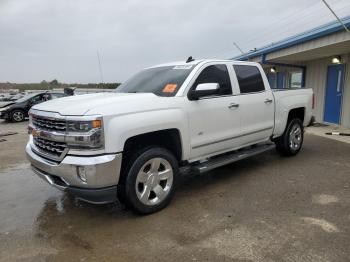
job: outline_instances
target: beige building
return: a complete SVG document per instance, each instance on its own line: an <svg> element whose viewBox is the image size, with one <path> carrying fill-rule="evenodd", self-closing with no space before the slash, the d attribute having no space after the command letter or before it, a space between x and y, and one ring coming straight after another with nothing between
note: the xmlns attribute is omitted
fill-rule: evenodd
<svg viewBox="0 0 350 262"><path fill-rule="evenodd" d="M346 127L350 127L350 35L340 23L336 21L288 38L273 44L234 58L236 60L246 60L258 62L262 64L266 71L271 87L279 89L298 88L313 88L315 95L315 108L314 113L317 122L323 123L340 125ZM347 28L350 28L350 17L343 18L343 22Z"/></svg>

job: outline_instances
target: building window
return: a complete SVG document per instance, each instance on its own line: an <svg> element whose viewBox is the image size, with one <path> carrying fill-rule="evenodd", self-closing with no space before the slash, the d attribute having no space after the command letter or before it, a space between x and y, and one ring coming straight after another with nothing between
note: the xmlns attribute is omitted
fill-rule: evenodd
<svg viewBox="0 0 350 262"><path fill-rule="evenodd" d="M267 75L268 81L270 85L271 89L276 89L276 74L274 73L268 73Z"/></svg>
<svg viewBox="0 0 350 262"><path fill-rule="evenodd" d="M302 86L302 72L292 72L290 75L290 88L301 88Z"/></svg>

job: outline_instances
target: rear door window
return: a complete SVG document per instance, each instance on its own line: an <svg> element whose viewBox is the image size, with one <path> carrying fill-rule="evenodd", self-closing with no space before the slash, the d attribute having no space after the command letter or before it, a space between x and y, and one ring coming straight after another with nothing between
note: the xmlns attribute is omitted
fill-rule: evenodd
<svg viewBox="0 0 350 262"><path fill-rule="evenodd" d="M260 71L257 66L239 65L233 65L233 67L237 76L238 81L240 89L241 94L260 92L265 90L265 88L263 80Z"/></svg>

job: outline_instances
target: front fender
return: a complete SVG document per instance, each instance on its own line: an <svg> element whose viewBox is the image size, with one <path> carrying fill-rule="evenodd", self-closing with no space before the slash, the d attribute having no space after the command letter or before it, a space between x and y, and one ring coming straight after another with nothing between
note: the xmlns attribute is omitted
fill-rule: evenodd
<svg viewBox="0 0 350 262"><path fill-rule="evenodd" d="M126 140L132 137L143 134L168 129L176 129L179 131L182 145L182 158L187 159L189 155L189 144L187 117L185 113L181 109L175 108L168 109L156 110L113 116L108 116L105 120L105 146L106 152L123 152Z"/></svg>

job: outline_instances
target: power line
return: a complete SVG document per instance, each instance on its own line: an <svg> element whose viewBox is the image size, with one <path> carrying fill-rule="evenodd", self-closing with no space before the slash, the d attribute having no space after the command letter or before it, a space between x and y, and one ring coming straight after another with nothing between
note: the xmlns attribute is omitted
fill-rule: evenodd
<svg viewBox="0 0 350 262"><path fill-rule="evenodd" d="M310 30L322 24L333 21L332 17L327 14L322 4L318 1L313 3L298 11L298 10L280 19L275 19L262 29L258 33L254 32L254 37L240 43L240 46L252 48L257 43L260 47L268 45L304 31ZM338 16L344 17L348 15L350 10L350 6L348 0L344 1L340 0L333 0L335 6L335 10L338 14ZM233 52L226 49L228 51L221 51L219 56L234 56ZM323 17L324 20L320 23L319 17ZM242 53L241 50L237 49Z"/></svg>
<svg viewBox="0 0 350 262"><path fill-rule="evenodd" d="M288 35L288 33L295 33L296 30L289 30L295 28L299 25L304 29L303 31L307 30L306 26L311 24L313 28L318 25L318 19L312 19L323 15L320 13L324 10L322 6L318 1L318 3L311 5L307 8L298 12L294 13L291 15L279 20L278 23L273 23L268 25L269 29L260 32L259 35L249 40L244 42L244 45L248 45L259 40L260 43L264 39L270 39L272 36L282 34ZM342 6L342 10L346 11L346 7L349 13L349 9L350 5L345 4L345 6ZM295 17L293 21L289 21L291 20L286 18ZM279 28L276 30L276 26ZM296 18L295 16L300 16ZM327 20L323 22L328 22ZM329 18L329 22L331 21Z"/></svg>
<svg viewBox="0 0 350 262"><path fill-rule="evenodd" d="M278 20L278 18L273 21L268 25L267 26L268 30L267 30L260 32L260 36L262 34L265 35L267 31L268 32L272 32L276 30L276 24L280 25L284 23L285 22L290 22L291 18L298 16L301 16L299 15L306 12L310 9L315 7L318 3L314 3L310 5L309 5L305 8L304 9L297 12L293 12L293 13L288 15L281 19L280 17ZM258 39L259 37L259 36L254 38L252 39Z"/></svg>
<svg viewBox="0 0 350 262"><path fill-rule="evenodd" d="M250 40L243 43L243 46L252 46L257 43L261 46L267 45L272 42L280 40L295 34L300 33L300 31L306 31L318 26L320 24L316 18L316 16L322 16L323 14L319 12L313 12L310 14L303 14L303 16L288 24L282 25L285 23L280 23L278 31L275 29L271 30L263 31L264 35L263 37L256 37ZM343 5L342 11L345 11L349 10L350 5L345 5L345 9ZM330 18L322 22L325 23L333 21L330 16ZM322 6L318 6L317 9L322 8ZM299 28L303 28L303 30L298 30Z"/></svg>

